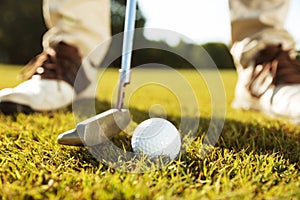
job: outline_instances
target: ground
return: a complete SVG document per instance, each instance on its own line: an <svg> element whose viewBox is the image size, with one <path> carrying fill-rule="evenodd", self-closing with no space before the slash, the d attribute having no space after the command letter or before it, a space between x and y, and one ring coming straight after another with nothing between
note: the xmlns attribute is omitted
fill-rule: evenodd
<svg viewBox="0 0 300 200"><path fill-rule="evenodd" d="M162 166L151 166L142 173L125 171L95 159L87 148L81 147L71 147L59 145L56 140L59 134L75 127L78 120L70 109L29 115L20 114L12 116L6 116L0 113L0 187L0 195L2 199L156 199L300 199L300 128L283 119L273 119L254 111L233 110L230 105L234 97L234 88L236 81L236 72L232 70L220 72L226 96L222 95L222 89L218 82L218 77L212 76L213 72L205 71L200 75L196 70L179 70L175 74L167 70L133 70L131 83L126 94L125 105L129 107L132 117L134 126L152 115L165 116L180 129L183 119L194 119L200 117L194 140L177 160ZM96 93L98 100L96 104L97 112L102 112L114 106L118 73L116 69L111 69L100 73L99 86ZM204 147L207 153L203 155L203 141L210 125L213 108L219 108L225 112L217 113L217 117L224 115L225 119L221 134L214 146ZM12 87L21 81L14 79L21 68L17 66L10 66L0 65L0 88ZM130 134L123 133L112 140L126 151L130 151ZM217 91L209 91L210 86L219 86ZM221 101L226 97L224 106ZM200 112L196 113L198 105ZM213 101L211 97L217 97ZM122 166L122 160L118 163Z"/></svg>

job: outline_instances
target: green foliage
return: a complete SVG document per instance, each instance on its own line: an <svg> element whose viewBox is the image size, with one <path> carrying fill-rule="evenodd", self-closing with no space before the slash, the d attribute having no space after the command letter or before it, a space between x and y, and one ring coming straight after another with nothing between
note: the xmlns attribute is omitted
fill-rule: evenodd
<svg viewBox="0 0 300 200"><path fill-rule="evenodd" d="M232 57L229 51L227 46L222 43L208 43L201 46L208 52L208 53L212 58L217 66L220 68L229 69L233 69L234 67L234 65Z"/></svg>
<svg viewBox="0 0 300 200"><path fill-rule="evenodd" d="M41 51L42 46L41 45L42 35L46 29L43 20L42 16L41 5L42 1L28 0L23 1L19 0L1 0L0 5L0 62L17 63L25 63L34 56Z"/></svg>
<svg viewBox="0 0 300 200"><path fill-rule="evenodd" d="M202 45L192 44L182 41L176 46L168 46L165 42L159 41L153 41L147 40L141 32L135 32L135 43L138 43L138 46L143 48L133 51L132 62L131 62L133 67L138 66L145 64L154 63L165 65L177 69L196 69L194 68L208 69L212 68L211 63L211 58L214 62L216 67L223 69L234 69L234 64L230 53L227 46L222 43L209 43ZM111 62L111 67L119 67L121 64L121 57L117 56L121 54L120 41L113 41L110 49L105 59L110 60L117 57L112 64ZM190 63L191 61L196 64L195 66ZM103 63L108 63L104 61Z"/></svg>
<svg viewBox="0 0 300 200"><path fill-rule="evenodd" d="M114 35L118 33L123 32L124 28L124 22L126 6L126 1L124 0L111 0L111 17L112 31L112 35ZM145 21L145 20L141 12L137 6L136 18L135 27L138 28L144 27Z"/></svg>
<svg viewBox="0 0 300 200"><path fill-rule="evenodd" d="M300 128L287 122L283 119L278 120L269 118L257 112L234 110L230 107L234 94L233 88L237 77L234 71L221 71L227 95L227 111L225 124L219 141L215 147L210 147L211 152L203 156L202 146L202 139L210 121L210 94L205 88L205 83L193 70L178 70L189 82L195 93L201 108L201 118L198 136L180 158L163 167L154 166L152 171L144 173L129 173L120 171L103 164L95 159L86 148L59 146L56 141L57 135L75 126L73 113L67 110L58 111L49 113L38 113L30 115L19 114L14 116L7 116L0 114L0 196L3 199L190 199L300 199ZM129 106L135 122L139 123L148 117L148 111L153 103L158 103L164 106L170 119L176 124L180 123L180 111L176 110L177 105L170 93L164 92L164 88L150 87L141 88L130 97ZM99 111L110 109L110 102L117 82L118 74L117 70L113 69L107 71L102 74L97 95L101 103ZM133 73L132 85L138 78L157 76L164 78L171 75L165 71L147 70ZM18 72L17 68L12 68L6 80L0 79L0 88L11 84ZM122 134L113 140L122 144L125 150L130 148L130 136ZM10 66L0 66L0 72L7 71Z"/></svg>

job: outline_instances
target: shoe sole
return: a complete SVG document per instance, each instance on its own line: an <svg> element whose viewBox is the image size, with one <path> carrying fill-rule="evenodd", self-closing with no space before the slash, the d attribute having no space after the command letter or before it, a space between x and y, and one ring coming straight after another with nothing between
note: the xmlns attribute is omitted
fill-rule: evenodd
<svg viewBox="0 0 300 200"><path fill-rule="evenodd" d="M4 101L5 102L0 102L0 113L2 113L6 115L11 115L19 113L29 114L42 112L45 113L55 111L55 109L52 110L42 111L32 109L31 107L23 104L20 104L12 102ZM76 100L75 102L76 106L78 103L79 105L82 104L86 106L89 103L94 103L95 100L91 98L87 98L85 99L80 99L84 101L83 102ZM65 109L72 110L72 104L65 107L57 109L57 110L65 108ZM82 113L88 113L86 110ZM85 108L80 108L83 109Z"/></svg>
<svg viewBox="0 0 300 200"><path fill-rule="evenodd" d="M1 102L0 105L0 112L1 112L6 115L10 115L14 114L19 113L29 114L34 112L34 111L31 107L24 105L11 102Z"/></svg>
<svg viewBox="0 0 300 200"><path fill-rule="evenodd" d="M254 101L256 100L250 101L240 101L234 100L231 106L233 108L238 110L239 109L247 111L251 110L254 111L259 112L265 115L274 119L283 119L287 120L293 124L300 125L300 121L299 117L290 117L276 113L275 113L270 110L262 109L259 105L259 101Z"/></svg>

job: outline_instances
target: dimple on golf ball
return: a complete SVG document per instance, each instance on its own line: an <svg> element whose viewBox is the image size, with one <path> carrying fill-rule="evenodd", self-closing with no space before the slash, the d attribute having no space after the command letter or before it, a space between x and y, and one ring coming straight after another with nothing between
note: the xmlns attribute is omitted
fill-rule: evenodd
<svg viewBox="0 0 300 200"><path fill-rule="evenodd" d="M151 157L152 158L159 156L168 156L172 159L176 158L180 151L181 145L181 139L178 131L176 127L169 121L162 118L150 118L140 123L134 131L132 138L131 143L134 153L142 153Z"/></svg>

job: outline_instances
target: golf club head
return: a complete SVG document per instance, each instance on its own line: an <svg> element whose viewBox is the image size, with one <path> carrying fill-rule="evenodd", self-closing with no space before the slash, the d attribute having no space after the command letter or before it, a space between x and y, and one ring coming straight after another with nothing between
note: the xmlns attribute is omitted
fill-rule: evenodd
<svg viewBox="0 0 300 200"><path fill-rule="evenodd" d="M57 139L58 143L63 145L76 146L84 146L83 139L84 138L81 138L77 132L76 128L74 129L72 129L65 132L59 135Z"/></svg>
<svg viewBox="0 0 300 200"><path fill-rule="evenodd" d="M73 129L59 135L58 138L58 143L60 144L72 146L92 146L100 144L107 141L111 138L125 129L130 122L130 115L128 109L117 110L119 109L111 109L92 117L77 124L76 129Z"/></svg>

